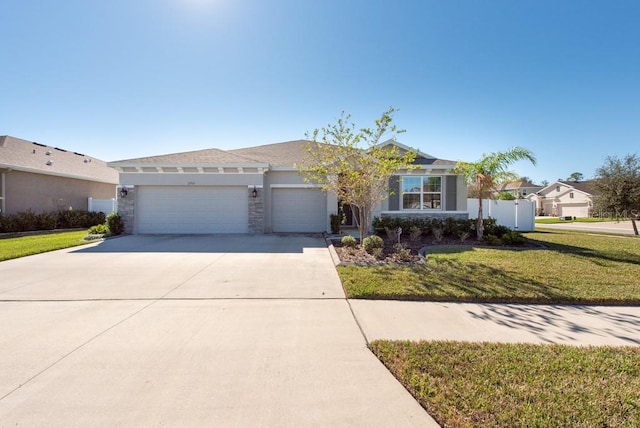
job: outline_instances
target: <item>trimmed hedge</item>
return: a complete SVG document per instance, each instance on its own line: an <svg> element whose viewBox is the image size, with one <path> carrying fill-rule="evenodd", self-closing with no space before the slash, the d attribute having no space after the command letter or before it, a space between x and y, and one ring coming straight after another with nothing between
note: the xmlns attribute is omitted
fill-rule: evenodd
<svg viewBox="0 0 640 428"><path fill-rule="evenodd" d="M384 234L387 230L397 230L398 226L402 228L402 234L406 235L411 233L411 231L421 230L424 235L433 234L434 230L438 233L442 232L443 236L459 237L461 233L469 232L469 237L473 238L477 238L476 229L476 219L456 219L451 217L444 219L386 217L374 217L373 222L374 230L378 233ZM484 227L484 233L487 235L493 235L499 238L512 231L508 227L497 225L494 218L483 219Z"/></svg>
<svg viewBox="0 0 640 428"><path fill-rule="evenodd" d="M16 214L0 215L0 233L13 233L43 230L87 228L100 224L104 224L106 220L105 214L101 212L90 212L83 210L68 210L55 212L36 214L30 210L24 212L20 212Z"/></svg>

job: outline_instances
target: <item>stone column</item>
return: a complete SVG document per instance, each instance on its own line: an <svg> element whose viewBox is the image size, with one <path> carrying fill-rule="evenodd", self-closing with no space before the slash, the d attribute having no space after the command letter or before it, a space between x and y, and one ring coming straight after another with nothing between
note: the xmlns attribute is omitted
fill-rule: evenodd
<svg viewBox="0 0 640 428"><path fill-rule="evenodd" d="M124 234L132 234L134 230L135 206L135 187L127 187L127 195L123 197L120 194L120 187L118 190L118 199L117 210L118 214L122 219L124 226Z"/></svg>
<svg viewBox="0 0 640 428"><path fill-rule="evenodd" d="M253 197L253 188L248 188L248 214L249 218L248 229L249 233L264 233L264 200L263 196L264 194L263 189L256 189L257 193L257 197Z"/></svg>

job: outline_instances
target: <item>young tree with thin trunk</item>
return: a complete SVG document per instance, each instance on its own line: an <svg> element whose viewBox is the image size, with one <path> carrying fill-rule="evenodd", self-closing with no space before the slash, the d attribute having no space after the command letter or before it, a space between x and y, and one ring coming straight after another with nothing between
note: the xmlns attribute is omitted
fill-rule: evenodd
<svg viewBox="0 0 640 428"><path fill-rule="evenodd" d="M356 223L362 240L368 235L371 227L373 212L377 204L389 197L389 180L399 169L414 169L415 151L401 151L396 145L381 145L381 140L395 139L396 134L404 132L392 124L395 109L391 108L375 121L375 127L356 130L355 125L349 121L351 116L343 112L334 125L330 124L307 135L311 142L308 150L309 156L301 165L297 165L299 172L304 175L305 181L320 184L324 191L335 193L340 202L357 208Z"/></svg>
<svg viewBox="0 0 640 428"><path fill-rule="evenodd" d="M528 160L535 166L536 160L532 152L527 149L520 147L514 147L505 152L500 152L484 154L482 158L477 161L472 163L459 161L454 170L456 173L463 174L467 183L472 190L475 197L478 198L479 203L478 214L476 222L476 230L478 239L482 239L484 234L483 209L483 199L491 198L493 191L499 184L518 180L518 175L506 169L513 164L522 160Z"/></svg>

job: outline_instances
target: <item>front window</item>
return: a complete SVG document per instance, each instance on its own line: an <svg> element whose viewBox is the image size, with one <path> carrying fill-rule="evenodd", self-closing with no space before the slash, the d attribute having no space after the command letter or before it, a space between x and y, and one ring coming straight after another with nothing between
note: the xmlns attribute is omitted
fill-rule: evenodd
<svg viewBox="0 0 640 428"><path fill-rule="evenodd" d="M406 176L402 178L402 209L407 210L440 210L442 206L442 177L414 176Z"/></svg>

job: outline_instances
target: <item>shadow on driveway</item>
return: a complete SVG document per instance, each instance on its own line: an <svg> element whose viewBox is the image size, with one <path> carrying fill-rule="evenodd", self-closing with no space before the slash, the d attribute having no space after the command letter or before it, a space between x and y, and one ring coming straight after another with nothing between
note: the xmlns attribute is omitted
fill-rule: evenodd
<svg viewBox="0 0 640 428"><path fill-rule="evenodd" d="M326 248L325 242L320 234L262 234L258 235L240 234L214 234L192 235L168 234L166 235L129 235L121 237L108 239L94 246L88 247L83 247L70 251L74 253L277 253L300 254L306 249L313 248Z"/></svg>

